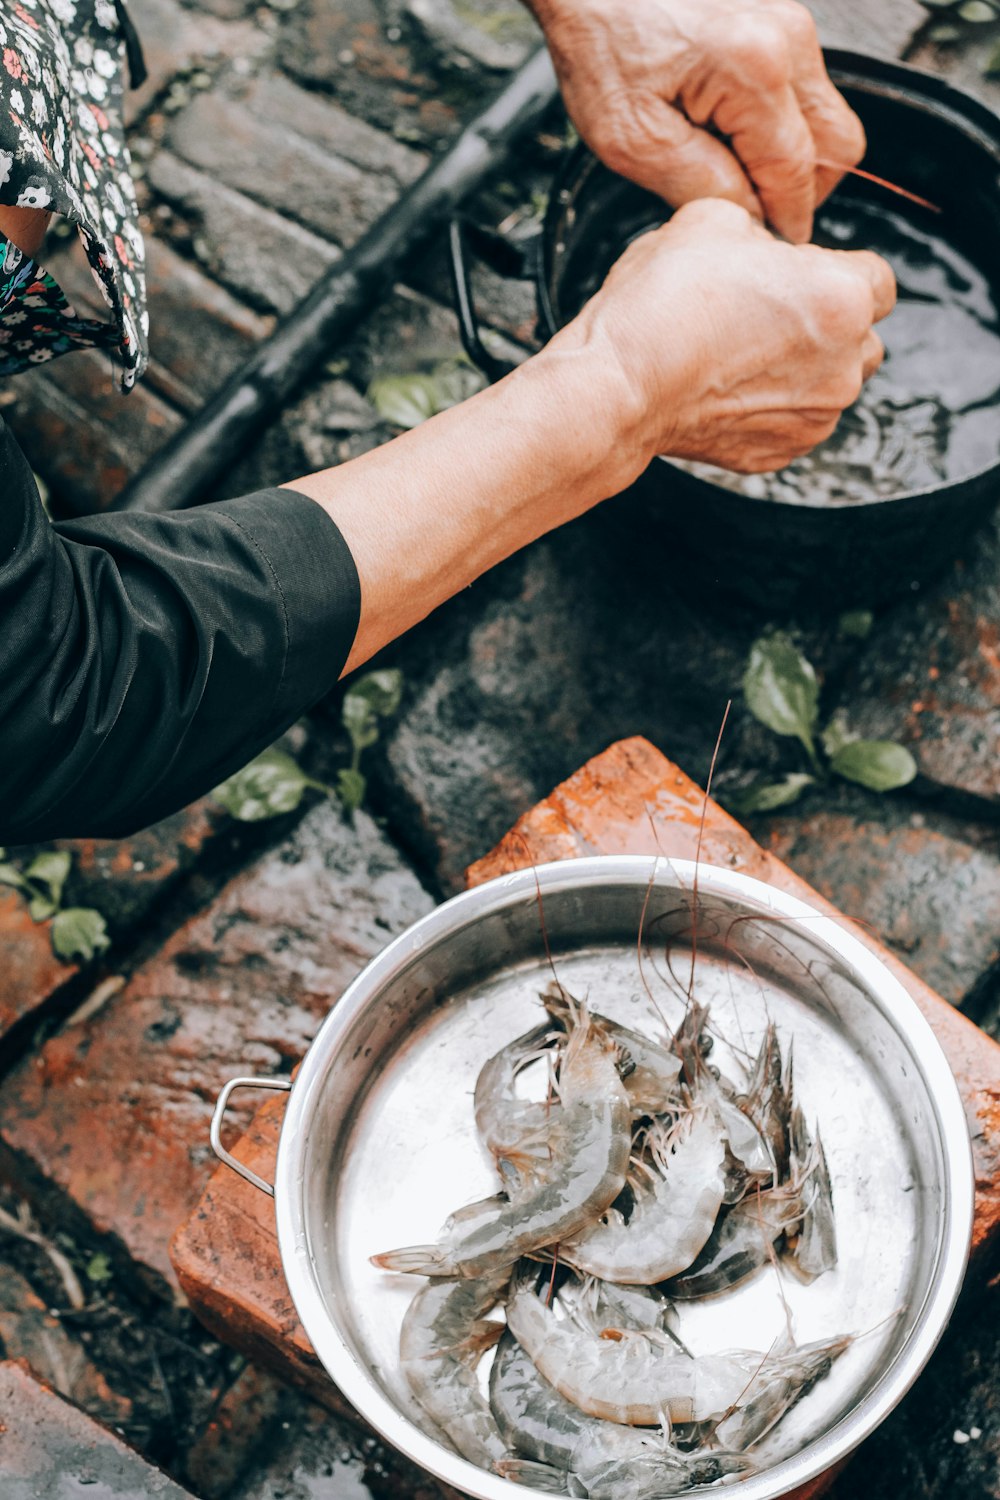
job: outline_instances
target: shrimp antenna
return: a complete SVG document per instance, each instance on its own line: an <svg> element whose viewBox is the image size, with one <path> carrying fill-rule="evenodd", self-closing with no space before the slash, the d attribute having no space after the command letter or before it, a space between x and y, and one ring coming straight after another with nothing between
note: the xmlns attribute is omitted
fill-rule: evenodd
<svg viewBox="0 0 1000 1500"><path fill-rule="evenodd" d="M544 911L544 903L537 868L531 848L521 831L515 827L509 835L519 841L527 857L534 879L536 890L540 929L546 958L556 984L562 993L566 993L555 968Z"/></svg>
<svg viewBox="0 0 1000 1500"><path fill-rule="evenodd" d="M690 975L687 994L689 1003L692 999L697 955L698 899L698 884L699 868L709 801L713 779L724 733L732 705L731 697L727 702L716 740L711 760L699 825L696 847L692 895L692 943Z"/></svg>

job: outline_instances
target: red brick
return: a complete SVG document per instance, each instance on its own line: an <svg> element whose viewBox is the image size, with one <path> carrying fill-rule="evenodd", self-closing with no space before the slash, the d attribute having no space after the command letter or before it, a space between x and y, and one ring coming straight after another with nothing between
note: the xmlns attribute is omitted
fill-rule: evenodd
<svg viewBox="0 0 1000 1500"><path fill-rule="evenodd" d="M760 821L757 836L770 853L787 863L844 914L859 919L896 952L919 977L953 1004L961 1004L1000 957L1000 863L997 858L997 834L951 819L911 813L910 808L888 799L877 808L863 795L848 809L827 809Z"/></svg>
<svg viewBox="0 0 1000 1500"><path fill-rule="evenodd" d="M79 1500L80 1495L114 1496L116 1500L192 1500L192 1496L97 1423L34 1379L22 1363L0 1362L0 1492L5 1500Z"/></svg>
<svg viewBox="0 0 1000 1500"><path fill-rule="evenodd" d="M196 1203L209 1175L208 1125L215 1097L225 1079L239 1073L282 1074L302 1055L324 1014L359 968L397 931L428 909L429 899L385 838L363 814L351 828L329 804L311 812L287 842L227 885L211 906L187 924L95 1014L68 1026L5 1079L0 1105L0 1169L54 1216L61 1211L85 1234L103 1237L124 1268L127 1251L138 1275L160 1292L174 1283L167 1254L168 1237ZM234 1129L250 1120L252 1103L235 1100Z"/></svg>
<svg viewBox="0 0 1000 1500"><path fill-rule="evenodd" d="M229 294L161 239L150 237L147 242L147 272L151 357L144 384L187 413L195 410L218 390L219 383L248 355L253 345L273 329L274 318L261 317ZM77 309L90 315L107 316L78 236L47 258L47 265Z"/></svg>
<svg viewBox="0 0 1000 1500"><path fill-rule="evenodd" d="M88 348L65 356L50 366L37 367L18 375L11 388L16 399L3 413L32 465L76 514L103 511L128 480L180 425L181 417L142 384L126 397L121 393L109 356Z"/></svg>
<svg viewBox="0 0 1000 1500"><path fill-rule="evenodd" d="M76 972L75 966L64 964L53 955L48 923L34 923L30 917L27 904L19 893L9 887L0 888L0 1042L12 1027L41 1005L68 979Z"/></svg>
<svg viewBox="0 0 1000 1500"><path fill-rule="evenodd" d="M199 13L173 0L144 0L137 9L136 22L141 37L148 76L141 89L127 91L125 103L126 121L134 122L166 88L175 75L189 72L200 63L212 63L218 60L230 63L238 59L255 59L268 50L270 43L266 31L250 22L232 23Z"/></svg>

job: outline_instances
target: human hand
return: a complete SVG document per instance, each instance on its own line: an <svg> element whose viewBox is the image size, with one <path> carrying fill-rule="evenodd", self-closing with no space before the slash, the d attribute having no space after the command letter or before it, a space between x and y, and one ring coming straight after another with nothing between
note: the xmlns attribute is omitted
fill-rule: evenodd
<svg viewBox="0 0 1000 1500"><path fill-rule="evenodd" d="M805 243L811 236L813 211L842 177L841 167L855 166L865 154L865 137L861 123L828 78L810 12L793 0L599 0L528 0L545 31L567 109L584 140L609 167L676 205L701 197L726 197L765 219L788 240Z"/></svg>
<svg viewBox="0 0 1000 1500"><path fill-rule="evenodd" d="M892 311L896 281L886 261L869 251L845 252L784 243L771 235L743 209L723 200L702 200L679 209L668 224L637 239L613 267L601 290L548 347L552 351L591 352L595 387L607 401L618 393L622 439L650 458L657 453L698 460L743 472L768 472L781 468L827 438L883 358L883 347L872 325Z"/></svg>

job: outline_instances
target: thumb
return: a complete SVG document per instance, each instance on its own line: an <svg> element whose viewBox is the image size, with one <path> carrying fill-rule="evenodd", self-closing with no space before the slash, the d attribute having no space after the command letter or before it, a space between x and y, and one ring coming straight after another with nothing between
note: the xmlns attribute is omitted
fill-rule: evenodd
<svg viewBox="0 0 1000 1500"><path fill-rule="evenodd" d="M656 194L675 207L700 198L724 198L736 203L762 221L763 209L750 180L734 154L713 134L692 124L681 111L658 99L640 115L636 114L627 133L619 133L613 145L595 139L593 147L610 168Z"/></svg>

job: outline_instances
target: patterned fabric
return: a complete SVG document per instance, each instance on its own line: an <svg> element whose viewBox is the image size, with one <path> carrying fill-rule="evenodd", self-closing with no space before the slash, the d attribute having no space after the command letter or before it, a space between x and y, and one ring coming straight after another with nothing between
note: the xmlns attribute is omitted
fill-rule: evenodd
<svg viewBox="0 0 1000 1500"><path fill-rule="evenodd" d="M80 347L118 347L119 337L117 326L78 317L53 277L11 243L0 240L0 376L16 374L28 365L39 364Z"/></svg>
<svg viewBox="0 0 1000 1500"><path fill-rule="evenodd" d="M108 326L77 317L51 277L6 245L0 287L0 373L8 374L86 344L115 348L122 367L122 386L128 390L146 367L148 326L143 247L122 122L122 29L114 0L0 0L0 204L50 210L75 223L113 321Z"/></svg>

